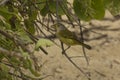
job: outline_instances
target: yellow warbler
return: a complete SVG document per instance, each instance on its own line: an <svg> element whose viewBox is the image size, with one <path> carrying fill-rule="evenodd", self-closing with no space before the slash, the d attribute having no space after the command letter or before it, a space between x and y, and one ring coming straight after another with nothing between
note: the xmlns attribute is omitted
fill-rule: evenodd
<svg viewBox="0 0 120 80"><path fill-rule="evenodd" d="M56 24L55 25L54 23L53 28L55 28L56 32L56 36L60 39L59 40L69 46L77 45L81 45L88 49L92 49L90 48L92 47L84 43L79 40L78 39L76 35L72 32L67 29L63 24L59 23Z"/></svg>

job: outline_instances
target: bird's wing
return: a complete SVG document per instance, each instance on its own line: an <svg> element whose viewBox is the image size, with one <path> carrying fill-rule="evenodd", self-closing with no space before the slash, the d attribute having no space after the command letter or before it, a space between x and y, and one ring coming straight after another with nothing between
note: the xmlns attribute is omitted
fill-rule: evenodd
<svg viewBox="0 0 120 80"><path fill-rule="evenodd" d="M61 30L63 31L59 31L59 35L62 37L69 39L72 39L77 40L77 36L72 32L68 30Z"/></svg>
<svg viewBox="0 0 120 80"><path fill-rule="evenodd" d="M91 46L90 46L86 44L85 44L77 39L77 36L72 32L68 30L61 30L63 31L59 31L57 34L59 38L62 37L62 38L71 39L73 43L70 43L73 44L75 43L76 45L77 43L80 44L88 49L91 49ZM75 42L73 42L73 41L74 41ZM68 44L69 44L69 43L68 42Z"/></svg>

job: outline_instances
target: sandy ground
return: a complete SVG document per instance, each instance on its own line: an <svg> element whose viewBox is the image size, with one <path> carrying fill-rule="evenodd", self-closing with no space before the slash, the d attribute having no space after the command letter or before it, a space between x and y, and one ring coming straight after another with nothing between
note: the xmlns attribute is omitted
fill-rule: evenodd
<svg viewBox="0 0 120 80"><path fill-rule="evenodd" d="M91 21L91 23L92 24L85 26L89 28L89 30L85 36L86 37L87 37L89 41L86 41L86 43L92 46L92 50L86 50L87 55L89 58L89 66L87 66L86 61L84 57L80 57L72 58L73 61L85 72L89 73L90 79L89 79L77 69L72 65L64 55L62 55L61 50L60 48L55 45L50 47L47 47L46 50L50 53L47 55L45 55L41 52L37 53L37 55L39 58L40 63L45 63L42 68L41 71L42 76L47 75L52 75L50 76L45 78L44 80L120 80L120 19L116 20L108 13L106 16L108 19L100 21L94 20ZM73 46L75 47L71 47L67 52L67 53L70 57L73 56L82 56L83 54L81 46ZM101 36L100 34L96 34L99 33L100 33L106 36ZM90 31L93 31L98 32L96 33L94 33Z"/></svg>

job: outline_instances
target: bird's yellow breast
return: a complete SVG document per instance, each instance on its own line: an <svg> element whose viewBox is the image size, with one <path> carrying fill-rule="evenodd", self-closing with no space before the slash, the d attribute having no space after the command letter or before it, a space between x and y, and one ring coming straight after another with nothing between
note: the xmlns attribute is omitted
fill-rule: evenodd
<svg viewBox="0 0 120 80"><path fill-rule="evenodd" d="M62 42L69 46L74 45L79 45L79 42L75 40L67 38L65 38L59 35L56 36L62 41L60 42Z"/></svg>

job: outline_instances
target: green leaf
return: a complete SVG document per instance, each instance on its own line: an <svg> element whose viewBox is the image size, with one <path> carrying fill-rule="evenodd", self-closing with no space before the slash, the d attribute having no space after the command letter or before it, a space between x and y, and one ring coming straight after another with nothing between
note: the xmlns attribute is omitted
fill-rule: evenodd
<svg viewBox="0 0 120 80"><path fill-rule="evenodd" d="M0 29L11 29L11 27L9 23L8 24L4 18L2 19L0 19Z"/></svg>
<svg viewBox="0 0 120 80"><path fill-rule="evenodd" d="M47 5L46 3L44 6L44 8L42 8L40 12L42 16L46 16L49 12L55 13L56 15L56 1L52 0L49 0ZM58 5L58 15L64 15L65 14L63 10L64 7L64 10L67 5L67 0L62 0L64 1L59 1L62 3Z"/></svg>
<svg viewBox="0 0 120 80"><path fill-rule="evenodd" d="M106 0L108 1L105 5L107 8L114 16L119 14L120 12L120 0Z"/></svg>
<svg viewBox="0 0 120 80"><path fill-rule="evenodd" d="M17 32L18 36L19 36L20 40L25 41L22 43L28 44L33 42L29 37L25 31L23 30L21 30Z"/></svg>
<svg viewBox="0 0 120 80"><path fill-rule="evenodd" d="M0 66L0 79L3 80L12 80L12 78L9 74L10 69L9 68L7 65L1 63Z"/></svg>
<svg viewBox="0 0 120 80"><path fill-rule="evenodd" d="M0 15L4 17L7 21L14 15L19 19L17 20L19 20L23 19L18 15L18 12L15 8L15 12L9 12L7 8L2 6L1 8L0 6Z"/></svg>
<svg viewBox="0 0 120 80"><path fill-rule="evenodd" d="M32 5L30 6L29 7L28 12L29 20L32 21L36 20L37 18L38 10Z"/></svg>
<svg viewBox="0 0 120 80"><path fill-rule="evenodd" d="M113 0L103 0L104 4L104 5L106 8L111 4Z"/></svg>
<svg viewBox="0 0 120 80"><path fill-rule="evenodd" d="M104 17L105 11L104 4L103 0L74 0L73 5L73 6L75 13L80 19L88 21L92 19L102 19Z"/></svg>
<svg viewBox="0 0 120 80"><path fill-rule="evenodd" d="M91 7L92 8L94 13L93 14L93 18L96 19L102 19L104 17L105 13L105 8L103 0L92 0Z"/></svg>
<svg viewBox="0 0 120 80"><path fill-rule="evenodd" d="M73 4L73 8L75 12L75 13L80 19L85 20L90 20L92 17L90 15L91 12L89 12L90 10L90 4L92 3L85 1L87 0L80 0L82 1L78 0L74 0ZM91 9L91 11L92 11L92 10Z"/></svg>
<svg viewBox="0 0 120 80"><path fill-rule="evenodd" d="M44 8L46 4L46 0L37 0L38 6L39 9L42 10Z"/></svg>
<svg viewBox="0 0 120 80"><path fill-rule="evenodd" d="M23 65L25 69L29 69L32 74L37 77L41 76L40 75L38 72L33 69L33 64L31 60L27 58L28 59L24 60Z"/></svg>
<svg viewBox="0 0 120 80"><path fill-rule="evenodd" d="M15 46L13 42L14 41L12 41L1 36L0 37L1 37L0 40L0 46L8 50L12 50L16 48L13 47Z"/></svg>
<svg viewBox="0 0 120 80"><path fill-rule="evenodd" d="M32 64L33 64L31 60L28 60L28 61L31 66L30 65L29 69L34 76L39 77L40 75L37 71L32 68Z"/></svg>
<svg viewBox="0 0 120 80"><path fill-rule="evenodd" d="M35 49L38 50L40 46L49 46L53 45L53 42L49 41L51 40L45 39L39 39L37 42L36 46L35 44Z"/></svg>
<svg viewBox="0 0 120 80"><path fill-rule="evenodd" d="M29 57L29 54L26 52L22 52L22 56L25 58Z"/></svg>
<svg viewBox="0 0 120 80"><path fill-rule="evenodd" d="M1 63L0 66L2 69L3 70L7 73L8 73L10 69L9 69L7 65L6 67L6 65Z"/></svg>
<svg viewBox="0 0 120 80"><path fill-rule="evenodd" d="M24 21L26 29L32 34L35 34L35 31L34 22L28 19L25 19Z"/></svg>
<svg viewBox="0 0 120 80"><path fill-rule="evenodd" d="M0 53L0 61L6 56L2 53Z"/></svg>
<svg viewBox="0 0 120 80"><path fill-rule="evenodd" d="M26 69L28 69L32 67L31 63L30 62L28 59L28 58L24 60L23 61L23 67Z"/></svg>
<svg viewBox="0 0 120 80"><path fill-rule="evenodd" d="M65 0L61 1L61 4L58 4L58 15L64 15L64 11L63 10L64 6L67 6L67 2L68 1ZM52 0L53 1L50 0L49 3L49 8L52 13L56 13L57 11L57 9L56 6L57 8L56 1Z"/></svg>
<svg viewBox="0 0 120 80"><path fill-rule="evenodd" d="M19 49L21 53L23 58L26 59L29 57L30 57L27 51L26 53L20 46Z"/></svg>
<svg viewBox="0 0 120 80"><path fill-rule="evenodd" d="M12 17L13 13L9 12L6 7L0 7L0 15L4 17L4 18L8 20Z"/></svg>
<svg viewBox="0 0 120 80"><path fill-rule="evenodd" d="M43 6L45 7L40 11L40 13L42 16L46 16L48 14L49 10L48 5Z"/></svg>
<svg viewBox="0 0 120 80"><path fill-rule="evenodd" d="M17 66L21 63L20 62L16 57L12 56L13 57L9 58L11 63L16 67L19 67Z"/></svg>
<svg viewBox="0 0 120 80"><path fill-rule="evenodd" d="M33 75L37 77L41 76L40 75L39 73L31 68L30 70Z"/></svg>

